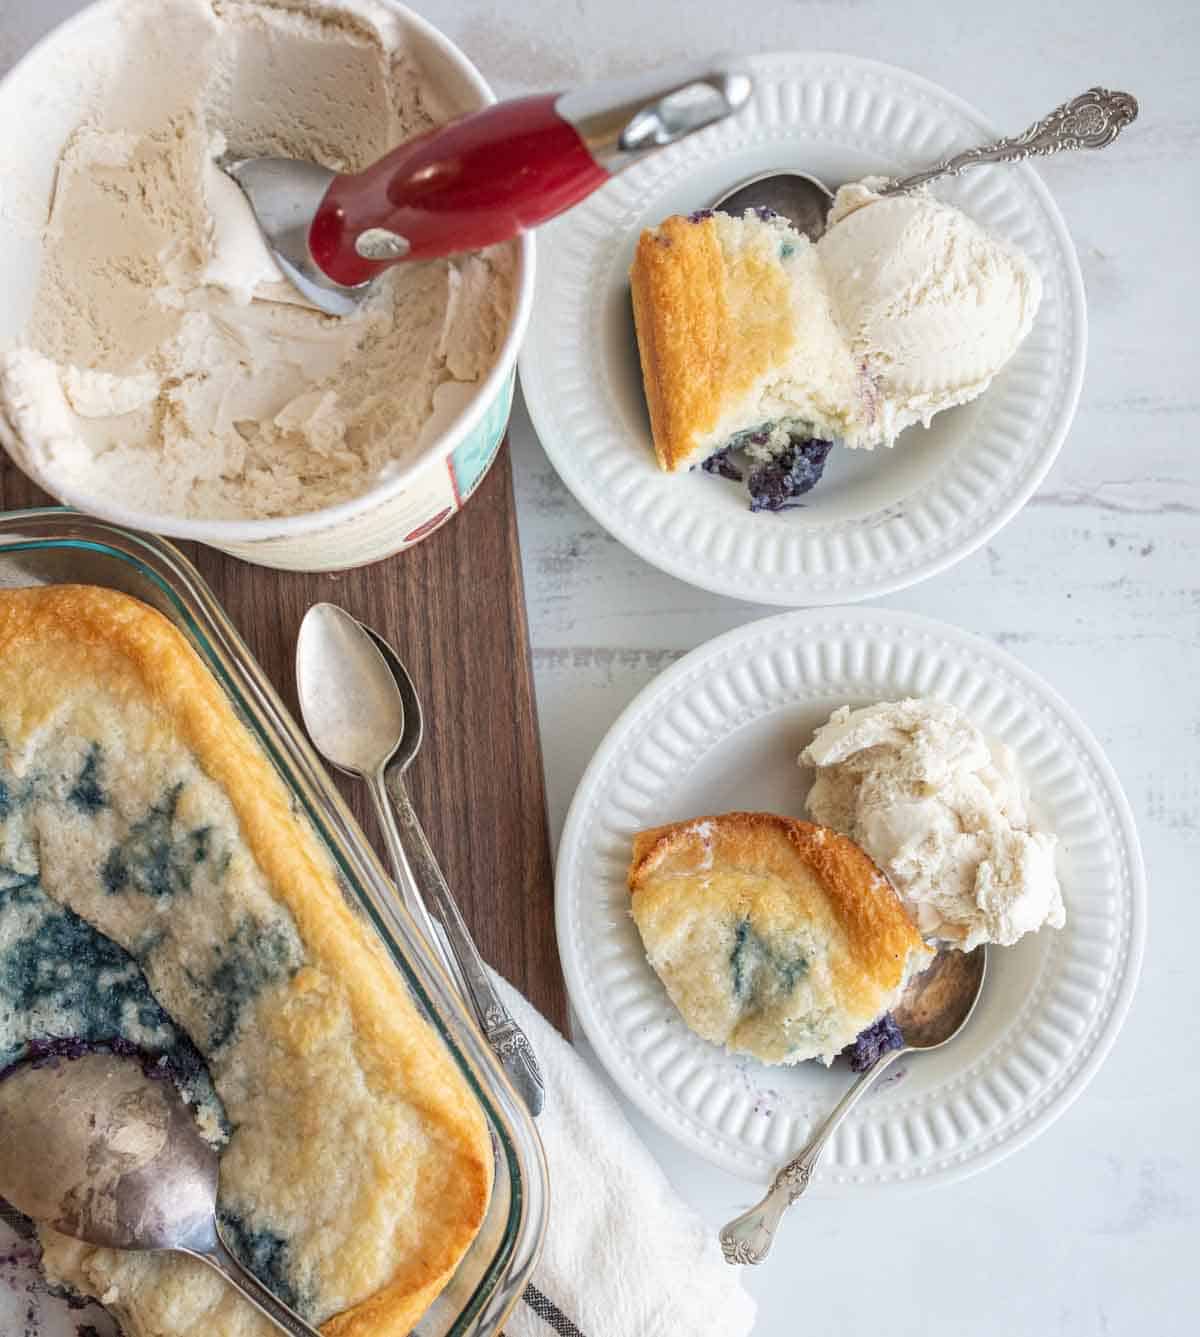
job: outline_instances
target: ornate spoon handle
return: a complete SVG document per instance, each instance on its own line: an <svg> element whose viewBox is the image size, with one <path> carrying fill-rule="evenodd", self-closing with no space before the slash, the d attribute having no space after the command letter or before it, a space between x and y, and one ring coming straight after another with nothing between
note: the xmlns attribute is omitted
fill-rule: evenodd
<svg viewBox="0 0 1200 1337"><path fill-rule="evenodd" d="M925 170L907 177L890 181L878 190L881 195L903 192L944 175L956 175L967 168L985 163L1016 162L1035 156L1048 156L1062 151L1104 148L1138 116L1138 102L1128 93L1094 87L1060 106L1018 135L960 152Z"/></svg>
<svg viewBox="0 0 1200 1337"><path fill-rule="evenodd" d="M731 1264L758 1264L765 1259L774 1241L774 1236L785 1212L807 1189L817 1162L828 1140L845 1117L888 1065L907 1049L895 1049L884 1053L850 1087L828 1116L818 1127L802 1150L777 1173L768 1192L758 1204L725 1225L719 1235L724 1259Z"/></svg>

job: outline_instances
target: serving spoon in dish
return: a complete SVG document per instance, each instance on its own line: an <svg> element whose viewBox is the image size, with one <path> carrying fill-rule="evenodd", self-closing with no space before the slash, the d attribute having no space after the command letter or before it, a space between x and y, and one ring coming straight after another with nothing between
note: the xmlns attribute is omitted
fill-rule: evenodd
<svg viewBox="0 0 1200 1337"><path fill-rule="evenodd" d="M886 181L875 188L875 193L884 196L903 193L946 175L956 175L971 167L988 163L1014 163L1059 152L1107 147L1138 115L1138 101L1128 93L1095 87L1059 106L1019 134L959 152L922 171ZM771 171L747 179L722 194L710 208L738 215L749 209L768 209L783 216L792 226L815 242L823 235L835 192L816 176L807 173Z"/></svg>
<svg viewBox="0 0 1200 1337"><path fill-rule="evenodd" d="M138 1058L100 1052L20 1066L0 1082L0 1196L28 1217L66 1235L97 1246L122 1250L179 1252L204 1261L244 1295L277 1328L291 1337L321 1337L320 1333L275 1296L226 1247L216 1220L219 1152L201 1136L194 1117L170 1079L148 1076Z"/></svg>
<svg viewBox="0 0 1200 1337"><path fill-rule="evenodd" d="M959 1034L971 1016L982 990L986 972L987 948L984 944L967 953L948 948L941 949L927 968L910 981L891 1016L899 1030L903 1044L880 1053L855 1081L824 1121L818 1126L803 1149L777 1173L768 1192L758 1204L727 1224L720 1231L720 1241L725 1260L732 1264L760 1264L768 1255L778 1227L787 1209L807 1190L819 1157L835 1130L886 1068L901 1055L940 1048Z"/></svg>

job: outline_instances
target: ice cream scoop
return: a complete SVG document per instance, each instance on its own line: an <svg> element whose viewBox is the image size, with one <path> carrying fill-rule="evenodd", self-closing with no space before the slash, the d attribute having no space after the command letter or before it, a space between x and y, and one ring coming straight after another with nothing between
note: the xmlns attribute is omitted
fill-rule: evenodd
<svg viewBox="0 0 1200 1337"><path fill-rule="evenodd" d="M349 314L364 296L373 278L397 262L431 259L483 248L515 237L573 206L634 160L731 115L747 101L753 88L749 75L734 67L687 67L638 78L501 102L406 141L360 173L339 174L312 162L276 157L241 158L229 154L221 164L242 188L281 270L313 305L332 314Z"/></svg>
<svg viewBox="0 0 1200 1337"><path fill-rule="evenodd" d="M1047 156L1066 150L1103 148L1114 141L1120 132L1138 116L1138 101L1128 93L1095 87L1059 106L1018 135L959 152L922 171L904 177L882 181L873 190L879 196L902 194L945 175L957 175L967 168L986 163L1016 163L1035 156ZM815 242L825 233L836 194L812 174L797 172L767 172L741 182L719 197L712 207L737 215L748 209L767 208L780 214Z"/></svg>

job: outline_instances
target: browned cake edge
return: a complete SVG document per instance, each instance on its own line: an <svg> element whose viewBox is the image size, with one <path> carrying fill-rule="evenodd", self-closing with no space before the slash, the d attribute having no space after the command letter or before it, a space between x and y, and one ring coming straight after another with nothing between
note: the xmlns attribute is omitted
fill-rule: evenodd
<svg viewBox="0 0 1200 1337"><path fill-rule="evenodd" d="M777 814L738 811L694 818L637 833L627 881L632 895L669 859L677 860L679 873L690 872L688 855L694 851L696 873L711 859L713 865L767 872L787 880L793 860L798 860L817 877L846 940L846 947L854 967L886 990L898 988L911 954L924 948L923 940L885 876L858 845L832 829ZM707 823L707 837L700 832Z"/></svg>
<svg viewBox="0 0 1200 1337"><path fill-rule="evenodd" d="M693 223L678 214L641 234L630 273L635 328L656 456L661 469L672 473L695 462L697 436L711 430L718 420L728 356L729 316L725 263L712 219Z"/></svg>

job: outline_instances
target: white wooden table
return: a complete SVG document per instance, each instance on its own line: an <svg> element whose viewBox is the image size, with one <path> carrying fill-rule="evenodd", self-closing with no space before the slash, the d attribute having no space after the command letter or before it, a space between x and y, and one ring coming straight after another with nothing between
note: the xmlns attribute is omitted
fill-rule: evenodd
<svg viewBox="0 0 1200 1337"><path fill-rule="evenodd" d="M1200 412L1197 220L1200 209L1200 14L1188 0L1125 6L1104 0L1058 4L865 0L855 3L694 4L678 0L517 0L504 7L444 0L425 10L474 56L501 91L566 82L719 50L830 48L891 60L947 85L1011 131L1095 82L1135 92L1142 118L1105 156L1051 160L1042 170L1070 224L1088 286L1090 359L1078 418L1058 462L1033 502L985 548L946 574L881 602L955 623L1004 645L1071 699L1107 749L1137 813L1152 886L1150 934L1141 988L1109 1062L1076 1104L1046 1135L999 1167L963 1184L909 1196L801 1204L786 1228L786 1255L750 1277L763 1337L808 1333L1028 1337L1195 1333L1200 1295L1200 1153L1196 1150L1200 1068L1175 1038L1200 995L1193 963L1200 927L1196 864L1200 849ZM668 663L711 636L771 611L703 594L658 573L608 539L562 488L519 408L513 438L542 733L555 831L594 747L625 704ZM633 1115L678 1186L715 1227L755 1196L740 1182L709 1168Z"/></svg>
<svg viewBox="0 0 1200 1337"><path fill-rule="evenodd" d="M1151 929L1142 982L1128 1022L1106 1066L1072 1109L1037 1142L973 1181L909 1196L803 1204L787 1228L786 1256L750 1276L764 1337L885 1332L963 1337L1163 1337L1196 1332L1200 1302L1200 1155L1197 1151L1196 956L1200 933L1200 396L1197 238L1200 234L1200 13L1191 0L941 3L937 0L761 0L721 5L665 0L421 0L419 9L466 49L501 93L559 86L722 50L832 48L893 61L945 84L1011 130L1094 82L1131 90L1141 99L1141 120L1103 157L1050 161L1043 169L1073 232L1087 283L1091 333L1088 371L1077 421L1057 465L1026 510L985 548L947 574L882 602L956 623L1006 646L1069 698L1105 745L1137 813L1152 886ZM646 566L601 532L558 483L518 401L512 433L545 757L555 831L591 752L623 706L668 663L711 636L770 611L694 591ZM749 1186L708 1168L631 1114L679 1187L714 1227L754 1196ZM75 4L72 0L5 0L0 9L0 69ZM39 1326L36 1300L0 1288L2 1337L60 1337L92 1317Z"/></svg>

